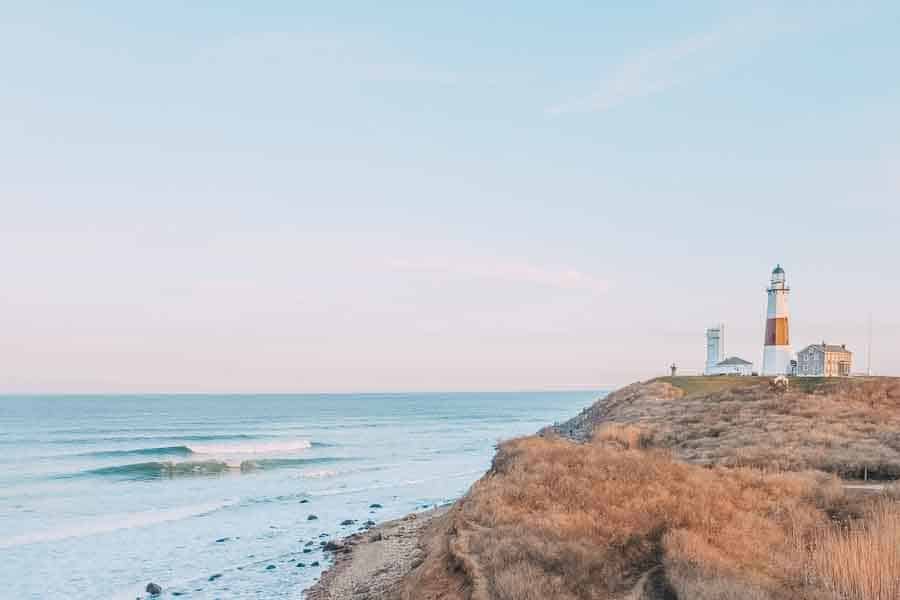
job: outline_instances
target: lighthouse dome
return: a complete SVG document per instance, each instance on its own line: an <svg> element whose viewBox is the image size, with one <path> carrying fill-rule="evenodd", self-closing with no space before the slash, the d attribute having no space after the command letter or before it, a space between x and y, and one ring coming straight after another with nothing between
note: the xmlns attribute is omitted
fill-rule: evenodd
<svg viewBox="0 0 900 600"><path fill-rule="evenodd" d="M772 284L784 284L786 280L786 276L784 270L779 263L772 272L771 280Z"/></svg>

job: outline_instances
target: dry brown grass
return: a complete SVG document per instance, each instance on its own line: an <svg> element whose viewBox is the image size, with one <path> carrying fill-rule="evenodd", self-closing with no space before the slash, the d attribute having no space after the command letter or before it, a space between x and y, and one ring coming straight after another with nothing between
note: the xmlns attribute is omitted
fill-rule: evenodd
<svg viewBox="0 0 900 600"><path fill-rule="evenodd" d="M679 458L694 463L753 467L776 471L824 470L845 478L900 479L900 380L892 378L850 379L793 379L791 390L779 398L772 394L765 378L712 378L666 378L623 388L556 430L577 439L586 439L595 425L613 423L652 429L654 444L672 449ZM730 385L732 379L740 379L739 384Z"/></svg>
<svg viewBox="0 0 900 600"><path fill-rule="evenodd" d="M897 600L900 596L900 505L890 500L885 500L878 503L868 511L865 519L851 523L846 527L830 527L823 530L815 537L811 554L810 571L815 580L841 600Z"/></svg>
<svg viewBox="0 0 900 600"><path fill-rule="evenodd" d="M599 444L621 449L644 449L651 446L653 438L653 434L650 430L633 425L628 425L615 423L611 423L601 427L594 432L593 441Z"/></svg>
<svg viewBox="0 0 900 600"><path fill-rule="evenodd" d="M529 437L502 444L491 469L452 510L430 540L427 560L406 580L402 598L421 600L434 599L515 600L629 598L636 600L683 598L708 600L825 598L824 591L810 586L808 550L819 530L829 526L828 511L844 497L825 474L766 474L750 469L704 468L675 461L665 452L645 448L648 436L630 427L614 427L598 433L595 443L577 445L564 440Z"/></svg>

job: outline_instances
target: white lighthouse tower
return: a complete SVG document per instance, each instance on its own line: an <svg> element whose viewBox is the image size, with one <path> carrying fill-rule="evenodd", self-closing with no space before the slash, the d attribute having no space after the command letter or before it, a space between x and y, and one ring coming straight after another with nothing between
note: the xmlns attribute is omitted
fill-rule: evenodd
<svg viewBox="0 0 900 600"><path fill-rule="evenodd" d="M707 349L707 359L704 374L709 375L713 374L716 366L721 362L725 360L725 341L724 324L720 324L706 329Z"/></svg>
<svg viewBox="0 0 900 600"><path fill-rule="evenodd" d="M789 335L789 320L788 297L790 290L786 283L785 271L778 264L772 273L770 286L767 290L768 296L765 341L762 375L782 375L789 374L791 369L792 352Z"/></svg>

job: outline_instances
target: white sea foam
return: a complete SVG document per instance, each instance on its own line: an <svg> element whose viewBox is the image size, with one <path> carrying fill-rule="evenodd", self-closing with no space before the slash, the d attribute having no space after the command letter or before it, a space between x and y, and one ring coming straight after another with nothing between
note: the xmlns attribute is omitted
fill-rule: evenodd
<svg viewBox="0 0 900 600"><path fill-rule="evenodd" d="M160 510L154 510L97 517L75 524L47 530L30 532L7 538L0 538L0 549L38 543L63 540L113 532L118 530L139 528L208 514L234 504L235 500L219 501Z"/></svg>
<svg viewBox="0 0 900 600"><path fill-rule="evenodd" d="M485 471L477 470L466 471L418 479L412 479L388 482L361 487L342 487L319 490L309 492L309 496L331 496L342 495L386 489L413 486L434 481L441 480L445 481L460 478L471 478Z"/></svg>
<svg viewBox="0 0 900 600"><path fill-rule="evenodd" d="M312 444L309 440L301 439L270 441L211 444L191 444L187 446L194 454L201 454L221 456L271 455L297 452L311 448Z"/></svg>
<svg viewBox="0 0 900 600"><path fill-rule="evenodd" d="M325 469L315 470L308 471L301 473L300 477L305 478L314 479L318 479L336 476L338 474L337 471Z"/></svg>

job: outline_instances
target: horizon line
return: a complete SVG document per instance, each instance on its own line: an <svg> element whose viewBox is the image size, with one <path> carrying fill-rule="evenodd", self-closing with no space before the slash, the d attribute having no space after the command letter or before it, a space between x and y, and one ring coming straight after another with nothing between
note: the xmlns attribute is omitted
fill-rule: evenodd
<svg viewBox="0 0 900 600"><path fill-rule="evenodd" d="M424 394L428 395L447 394L489 394L582 392L608 391L622 386L622 384L605 384L597 386L581 386L554 388L464 389L448 389L444 390L434 389L411 390L361 391L194 391L75 391L71 392L59 391L26 391L20 392L0 390L0 398L19 396L25 397L46 396L101 396L116 397L139 396L245 396L249 395L260 396L347 396L351 395L374 396Z"/></svg>

